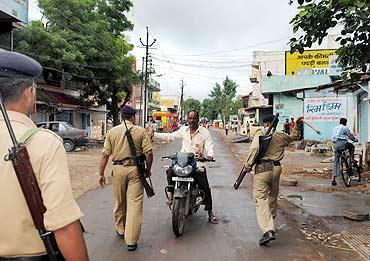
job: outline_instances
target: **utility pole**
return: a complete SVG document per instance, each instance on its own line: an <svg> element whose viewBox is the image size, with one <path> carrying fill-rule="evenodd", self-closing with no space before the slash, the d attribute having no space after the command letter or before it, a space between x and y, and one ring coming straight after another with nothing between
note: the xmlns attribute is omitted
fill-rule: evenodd
<svg viewBox="0 0 370 261"><path fill-rule="evenodd" d="M149 42L149 30L147 26L146 28L147 32L146 37L146 42L145 44L143 43L141 37L140 40L141 44L146 48L145 65L145 70L144 89L144 111L143 122L143 126L145 126L145 122L147 121L147 107L148 100L147 102L148 94L148 84L149 80L148 63L149 52L149 48L153 46L156 41L156 38L150 45Z"/></svg>
<svg viewBox="0 0 370 261"><path fill-rule="evenodd" d="M184 82L182 78L181 83L181 94L180 103L181 113L180 117L181 119L181 123L185 122L184 121L184 96L183 98L184 94Z"/></svg>
<svg viewBox="0 0 370 261"><path fill-rule="evenodd" d="M145 61L145 57L142 57L142 65L141 78L142 80L140 88L140 107L139 124L143 127L145 127L144 119L144 114L142 109L143 99L143 95L144 77L144 71Z"/></svg>

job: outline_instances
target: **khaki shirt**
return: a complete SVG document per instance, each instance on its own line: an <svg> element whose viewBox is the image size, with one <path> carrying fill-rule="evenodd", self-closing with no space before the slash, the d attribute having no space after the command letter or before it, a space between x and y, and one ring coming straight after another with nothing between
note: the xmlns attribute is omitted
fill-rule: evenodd
<svg viewBox="0 0 370 261"><path fill-rule="evenodd" d="M293 141L297 139L299 135L299 127L297 123L292 131L290 135L280 132L276 132L272 134L272 138L267 149L265 155L261 158L265 160L279 161L283 160L285 147L289 145ZM247 159L245 163L246 171L250 172L256 160L256 158L259 152L259 137L263 134L263 130L257 131L253 140L252 141Z"/></svg>
<svg viewBox="0 0 370 261"><path fill-rule="evenodd" d="M108 156L112 155L112 160L121 160L127 157L131 157L132 155L127 139L125 134L126 128L123 122L121 124L112 128L109 132L105 140L104 144L103 153ZM126 121L127 126L130 130L131 135L134 142L135 148L138 157L152 150L153 149L151 141L145 129L139 126L134 125L130 121Z"/></svg>
<svg viewBox="0 0 370 261"><path fill-rule="evenodd" d="M50 231L54 231L67 225L77 220L83 216L73 197L72 192L66 154L60 137L50 131L43 129L36 133L26 145L32 166L41 191L43 200L46 210L44 217L45 228ZM8 149L12 146L10 137L3 118L1 114L0 119L0 189L1 193L0 200L0 257L31 256L44 254L45 250L44 246L35 227L17 178L11 161L5 161L4 156L8 153ZM26 115L12 111L8 111L9 118L17 139L20 137L30 128L36 128L35 124Z"/></svg>

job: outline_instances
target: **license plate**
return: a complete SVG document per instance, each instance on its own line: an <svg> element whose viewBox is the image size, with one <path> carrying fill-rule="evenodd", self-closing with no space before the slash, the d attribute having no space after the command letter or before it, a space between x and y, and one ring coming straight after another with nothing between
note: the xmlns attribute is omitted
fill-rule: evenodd
<svg viewBox="0 0 370 261"><path fill-rule="evenodd" d="M172 177L172 181L178 181L189 182L193 182L194 180L194 178L188 178L176 177Z"/></svg>

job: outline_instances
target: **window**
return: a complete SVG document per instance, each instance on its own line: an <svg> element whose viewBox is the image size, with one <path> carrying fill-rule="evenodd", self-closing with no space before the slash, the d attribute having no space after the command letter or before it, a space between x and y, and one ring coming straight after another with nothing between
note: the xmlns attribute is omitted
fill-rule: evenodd
<svg viewBox="0 0 370 261"><path fill-rule="evenodd" d="M65 126L61 123L59 123L59 131L62 132L66 132L67 130Z"/></svg>
<svg viewBox="0 0 370 261"><path fill-rule="evenodd" d="M45 123L41 123L36 125L38 126L36 127L40 128L47 129L47 124Z"/></svg>
<svg viewBox="0 0 370 261"><path fill-rule="evenodd" d="M50 123L49 129L54 132L58 132L59 130L59 123Z"/></svg>

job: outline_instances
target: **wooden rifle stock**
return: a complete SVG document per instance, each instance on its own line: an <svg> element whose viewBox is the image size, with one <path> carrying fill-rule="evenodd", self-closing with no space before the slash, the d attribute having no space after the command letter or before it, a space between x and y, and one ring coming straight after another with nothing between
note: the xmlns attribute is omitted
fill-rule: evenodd
<svg viewBox="0 0 370 261"><path fill-rule="evenodd" d="M54 261L60 261L64 259L57 245L53 232L46 230L44 226L43 215L46 211L41 195L41 192L31 165L28 152L25 146L21 145L14 153L9 154L9 159L12 160L15 172L23 193L25 196L26 202L30 211L35 226L39 232L41 238L45 246L49 259Z"/></svg>
<svg viewBox="0 0 370 261"><path fill-rule="evenodd" d="M9 148L9 153L4 159L8 161L11 160L19 183L35 226L44 244L49 260L56 261L62 261L65 260L57 245L53 232L45 230L44 221L44 214L46 209L43 203L41 192L31 164L29 155L27 149L24 145L18 143L8 117L1 95L0 96L0 108L3 115L10 136L14 147Z"/></svg>
<svg viewBox="0 0 370 261"><path fill-rule="evenodd" d="M245 170L245 166L244 165L236 181L233 186L236 191L239 187L242 181L247 173Z"/></svg>

